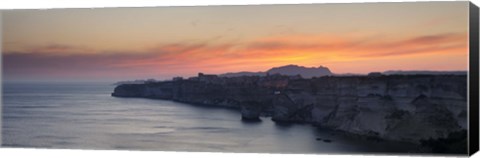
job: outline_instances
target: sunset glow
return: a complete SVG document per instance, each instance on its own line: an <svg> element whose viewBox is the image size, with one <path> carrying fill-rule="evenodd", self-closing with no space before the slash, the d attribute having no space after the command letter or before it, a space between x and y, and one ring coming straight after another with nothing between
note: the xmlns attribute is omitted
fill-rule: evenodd
<svg viewBox="0 0 480 158"><path fill-rule="evenodd" d="M326 66L336 73L367 73L375 71L400 70L467 70L468 62L468 15L464 8L468 6L468 2L463 3L438 2L440 3L400 3L360 4L286 5L202 7L117 8L111 9L67 9L45 10L15 10L2 12L3 34L3 52L4 79L9 80L98 80L112 81L149 78L168 79L177 76L193 76L200 72L218 74L229 72L250 71L254 72L267 70L273 67L292 64L310 67Z"/></svg>

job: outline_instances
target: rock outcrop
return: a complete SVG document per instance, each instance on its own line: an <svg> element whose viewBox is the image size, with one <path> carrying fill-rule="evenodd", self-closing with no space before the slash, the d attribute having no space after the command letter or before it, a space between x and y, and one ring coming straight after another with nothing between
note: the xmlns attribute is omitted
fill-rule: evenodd
<svg viewBox="0 0 480 158"><path fill-rule="evenodd" d="M467 79L466 75L408 75L336 77L325 77L305 79L279 75L233 77L229 78L203 74L186 80L165 81L141 84L127 84L117 86L111 96L120 97L135 97L165 99L188 103L220 106L224 107L237 108L241 111L243 120L258 120L260 116L271 116L273 121L282 122L296 122L309 123L323 127L360 135L390 140L413 142L428 139L445 138L451 133L467 129Z"/></svg>
<svg viewBox="0 0 480 158"><path fill-rule="evenodd" d="M299 75L305 78L319 77L333 75L333 73L326 67L321 66L317 67L307 67L295 65L285 65L287 66L275 67L267 71L268 74L276 74L292 76Z"/></svg>
<svg viewBox="0 0 480 158"><path fill-rule="evenodd" d="M286 66L275 67L268 70L264 72L249 72L245 71L241 72L237 72L221 74L218 76L225 77L231 77L252 76L263 76L279 74L279 75L294 76L300 76L304 78L320 77L333 75L333 74L329 69L329 68L323 66L315 67L307 67L295 65L284 65Z"/></svg>

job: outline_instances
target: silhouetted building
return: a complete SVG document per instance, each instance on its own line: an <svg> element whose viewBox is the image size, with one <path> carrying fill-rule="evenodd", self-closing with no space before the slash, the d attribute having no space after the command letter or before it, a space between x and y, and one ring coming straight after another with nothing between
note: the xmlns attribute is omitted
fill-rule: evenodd
<svg viewBox="0 0 480 158"><path fill-rule="evenodd" d="M384 75L380 72L372 72L368 74L368 76L373 77L378 77Z"/></svg>

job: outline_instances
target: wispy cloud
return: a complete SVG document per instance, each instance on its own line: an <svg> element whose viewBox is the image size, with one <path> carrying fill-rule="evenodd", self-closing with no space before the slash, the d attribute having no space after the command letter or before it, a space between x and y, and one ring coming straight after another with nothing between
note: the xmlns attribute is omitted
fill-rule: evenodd
<svg viewBox="0 0 480 158"><path fill-rule="evenodd" d="M28 52L8 52L4 54L4 72L7 77L26 77L45 76L60 77L64 76L77 77L97 77L95 78L130 76L134 77L155 76L163 76L167 78L173 76L194 74L199 71L218 73L230 71L236 71L251 70L256 71L279 65L288 64L310 65L343 61L353 61L367 58L372 59L385 57L392 58L409 56L416 58L423 54L452 54L467 55L467 33L450 33L448 34L440 34L419 36L403 39L392 40L365 38L349 38L318 36L293 36L271 37L244 43L229 43L221 44L199 43L184 43L162 44L155 47L136 52L106 51L95 50L85 47L55 44L41 47L35 47ZM354 61L351 67L355 67Z"/></svg>

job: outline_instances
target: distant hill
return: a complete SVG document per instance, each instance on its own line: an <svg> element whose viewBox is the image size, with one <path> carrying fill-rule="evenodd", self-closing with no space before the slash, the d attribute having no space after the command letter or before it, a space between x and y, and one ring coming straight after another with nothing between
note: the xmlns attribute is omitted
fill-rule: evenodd
<svg viewBox="0 0 480 158"><path fill-rule="evenodd" d="M141 80L125 81L119 81L113 84L114 85L130 84L143 84L149 82L156 82L156 80L154 79L149 79L145 80Z"/></svg>
<svg viewBox="0 0 480 158"><path fill-rule="evenodd" d="M411 71L393 70L389 70L391 71L386 71L382 73L385 75L414 75L418 74L429 75L466 75L467 73L467 71L425 71L419 70Z"/></svg>
<svg viewBox="0 0 480 158"><path fill-rule="evenodd" d="M469 72L465 71L437 71L419 70L387 70L389 71L379 72L374 72L368 73L370 74L375 73L379 73L382 75L465 75ZM369 74L364 74L349 73L346 73L342 74L333 74L333 76L365 76Z"/></svg>
<svg viewBox="0 0 480 158"><path fill-rule="evenodd" d="M332 72L326 67L321 66L317 67L307 67L295 65L285 65L287 66L276 67L271 69L267 71L267 73L272 74L276 74L287 75L291 76L300 75L304 78L308 78L325 76L332 75Z"/></svg>
<svg viewBox="0 0 480 158"><path fill-rule="evenodd" d="M340 74L333 74L333 76L365 76L366 74L352 73L344 73Z"/></svg>
<svg viewBox="0 0 480 158"><path fill-rule="evenodd" d="M286 66L275 67L270 69L265 72L245 72L247 71L230 73L221 74L218 76L227 77L250 76L265 76L268 74L278 74L292 76L299 75L305 78L319 77L323 76L332 75L332 72L326 67L321 66L319 67L307 67L295 65L284 65Z"/></svg>
<svg viewBox="0 0 480 158"><path fill-rule="evenodd" d="M232 77L247 76L266 76L266 72L252 72L242 71L244 72L240 72L230 73L221 74L218 76L225 77Z"/></svg>
<svg viewBox="0 0 480 158"><path fill-rule="evenodd" d="M295 65L284 65L286 66L275 67L268 70L264 72L258 71L260 72L250 72L246 71L238 72L231 72L218 75L224 77L228 77L251 76L265 76L268 74L272 75L277 74L292 76L299 75L305 78L319 77L326 76L366 76L367 74L348 73L340 74L333 74L328 68L323 66L315 67L307 67ZM385 75L466 75L468 71L440 71L418 70L390 70L382 72L378 74Z"/></svg>

